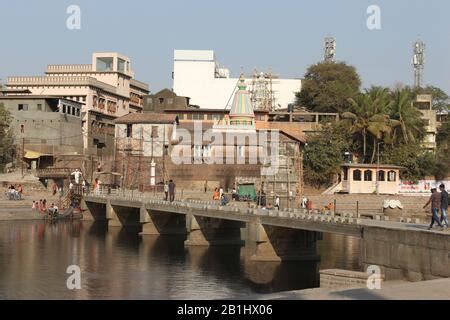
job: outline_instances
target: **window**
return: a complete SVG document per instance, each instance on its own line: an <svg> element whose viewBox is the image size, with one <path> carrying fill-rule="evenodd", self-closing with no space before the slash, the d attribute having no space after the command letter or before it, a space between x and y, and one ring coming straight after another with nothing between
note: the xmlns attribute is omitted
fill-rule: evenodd
<svg viewBox="0 0 450 320"><path fill-rule="evenodd" d="M361 181L361 170L354 170L353 173L353 181Z"/></svg>
<svg viewBox="0 0 450 320"><path fill-rule="evenodd" d="M21 130L20 128L22 134L23 132L24 134L24 124L21 124L20 126Z"/></svg>
<svg viewBox="0 0 450 320"><path fill-rule="evenodd" d="M132 137L132 124L127 124L126 131L126 136L128 137Z"/></svg>
<svg viewBox="0 0 450 320"><path fill-rule="evenodd" d="M192 116L193 120L204 120L204 114L202 113L193 113Z"/></svg>
<svg viewBox="0 0 450 320"><path fill-rule="evenodd" d="M396 172L392 170L388 172L388 181L392 182L396 181Z"/></svg>
<svg viewBox="0 0 450 320"><path fill-rule="evenodd" d="M237 146L237 153L238 157L244 158L245 156L245 146Z"/></svg>
<svg viewBox="0 0 450 320"><path fill-rule="evenodd" d="M101 72L113 71L113 58L111 57L104 57L102 58L98 57L96 63L96 71Z"/></svg>
<svg viewBox="0 0 450 320"><path fill-rule="evenodd" d="M63 107L62 112L65 113L66 113L66 105L63 104Z"/></svg>
<svg viewBox="0 0 450 320"><path fill-rule="evenodd" d="M364 181L372 181L372 171L370 170L365 170L364 173Z"/></svg>
<svg viewBox="0 0 450 320"><path fill-rule="evenodd" d="M37 104L37 109L38 111L42 111L42 104Z"/></svg>
<svg viewBox="0 0 450 320"><path fill-rule="evenodd" d="M152 126L151 138L158 138L159 134L158 136L158 126Z"/></svg>
<svg viewBox="0 0 450 320"><path fill-rule="evenodd" d="M75 117L76 112L76 108L72 107L72 115L74 115Z"/></svg>
<svg viewBox="0 0 450 320"><path fill-rule="evenodd" d="M173 104L173 98L168 98L167 101L168 104Z"/></svg>
<svg viewBox="0 0 450 320"><path fill-rule="evenodd" d="M76 114L76 116L80 117L80 110L78 107Z"/></svg>
<svg viewBox="0 0 450 320"><path fill-rule="evenodd" d="M220 114L215 113L211 114L208 114L207 117L208 120L222 120L223 118L223 114Z"/></svg>
<svg viewBox="0 0 450 320"><path fill-rule="evenodd" d="M120 72L124 73L125 71L125 60L118 58L118 72Z"/></svg>
<svg viewBox="0 0 450 320"><path fill-rule="evenodd" d="M343 179L344 181L348 180L348 168L345 167L344 170L344 174Z"/></svg>
<svg viewBox="0 0 450 320"><path fill-rule="evenodd" d="M159 103L162 104L164 103L164 98L159 98Z"/></svg>
<svg viewBox="0 0 450 320"><path fill-rule="evenodd" d="M21 111L27 111L28 109L28 104L19 104L18 106L18 110Z"/></svg>
<svg viewBox="0 0 450 320"><path fill-rule="evenodd" d="M385 171L381 170L379 171L378 172L378 181L385 181Z"/></svg>

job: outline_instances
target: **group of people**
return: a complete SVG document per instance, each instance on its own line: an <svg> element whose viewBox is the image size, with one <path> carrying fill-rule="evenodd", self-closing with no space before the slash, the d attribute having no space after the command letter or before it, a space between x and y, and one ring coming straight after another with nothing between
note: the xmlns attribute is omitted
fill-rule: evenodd
<svg viewBox="0 0 450 320"><path fill-rule="evenodd" d="M173 202L175 199L175 188L176 186L173 180L169 180L167 183L167 180L164 184L164 187L165 201L168 201Z"/></svg>
<svg viewBox="0 0 450 320"><path fill-rule="evenodd" d="M32 206L32 210L38 211L40 213L45 213L47 209L46 204L47 206L47 200L45 199L40 199L38 203L38 201L33 201ZM53 203L52 204L53 206Z"/></svg>
<svg viewBox="0 0 450 320"><path fill-rule="evenodd" d="M19 183L17 190L14 185L10 185L6 193L9 200L22 200L23 190L23 186L20 184Z"/></svg>
<svg viewBox="0 0 450 320"><path fill-rule="evenodd" d="M430 230L433 228L435 221L439 227L444 228L448 228L449 224L448 225L448 220L446 214L448 207L449 200L448 199L448 193L445 189L445 185L442 183L439 187L440 192L438 192L436 188L431 188L431 193L432 193L430 198L424 206L425 209L431 202L431 223L428 229ZM439 211L442 214L439 218Z"/></svg>
<svg viewBox="0 0 450 320"><path fill-rule="evenodd" d="M218 187L216 187L213 194L213 200L217 200L220 201L220 205L223 206L225 206L229 201L229 200L226 196L224 190L222 186ZM232 198L235 199L235 197L233 197L233 192L232 194Z"/></svg>

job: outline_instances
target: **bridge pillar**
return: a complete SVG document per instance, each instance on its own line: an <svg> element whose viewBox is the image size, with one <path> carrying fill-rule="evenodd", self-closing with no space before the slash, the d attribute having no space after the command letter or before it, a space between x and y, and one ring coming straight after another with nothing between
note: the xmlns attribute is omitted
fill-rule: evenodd
<svg viewBox="0 0 450 320"><path fill-rule="evenodd" d="M244 223L237 221L226 220L215 218L196 216L193 214L186 214L186 226L188 234L185 244L187 246L203 246L226 245L241 245L244 243L241 238L241 234L240 230Z"/></svg>
<svg viewBox="0 0 450 320"><path fill-rule="evenodd" d="M140 222L142 225L142 230L139 235L173 235L186 234L186 224L184 215L173 213L151 211L146 208L143 205L140 209Z"/></svg>
<svg viewBox="0 0 450 320"><path fill-rule="evenodd" d="M121 227L122 225L120 221L117 213L115 207L111 205L111 201L109 200L107 200L106 207L106 218L108 222L108 227Z"/></svg>
<svg viewBox="0 0 450 320"><path fill-rule="evenodd" d="M85 210L83 213L83 220L87 220L104 221L106 220L106 211L105 204L90 202L83 200L81 204L81 208Z"/></svg>
<svg viewBox="0 0 450 320"><path fill-rule="evenodd" d="M263 225L258 219L247 223L246 252L251 261L317 261L321 259L316 252L316 241L321 239L321 233L317 232L273 226Z"/></svg>

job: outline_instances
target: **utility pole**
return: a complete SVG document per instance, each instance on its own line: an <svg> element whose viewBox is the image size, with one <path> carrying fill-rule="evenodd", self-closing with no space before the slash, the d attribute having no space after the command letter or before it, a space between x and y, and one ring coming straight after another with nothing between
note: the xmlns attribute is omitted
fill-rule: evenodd
<svg viewBox="0 0 450 320"><path fill-rule="evenodd" d="M376 194L379 195L379 177L380 155L379 148L380 150L380 144L383 144L383 142L378 142L377 145L377 161L376 178Z"/></svg>
<svg viewBox="0 0 450 320"><path fill-rule="evenodd" d="M22 179L24 176L24 164L23 164L25 157L24 141L24 137L22 137L22 154L21 165L21 169Z"/></svg>

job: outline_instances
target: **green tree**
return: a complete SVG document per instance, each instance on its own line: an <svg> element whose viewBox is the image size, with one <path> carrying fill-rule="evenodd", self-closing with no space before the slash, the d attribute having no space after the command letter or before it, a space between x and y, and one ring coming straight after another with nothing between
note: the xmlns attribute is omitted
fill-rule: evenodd
<svg viewBox="0 0 450 320"><path fill-rule="evenodd" d="M10 128L11 116L9 112L1 102L0 104L0 169L3 169L4 165L11 160L10 158L10 154L13 141L12 135L12 131Z"/></svg>
<svg viewBox="0 0 450 320"><path fill-rule="evenodd" d="M323 186L327 187L332 183L335 176L339 173L345 152L353 152L352 135L345 124L336 121L336 123L326 124L321 132L309 135L307 144L304 151L304 179L307 184L319 188Z"/></svg>
<svg viewBox="0 0 450 320"><path fill-rule="evenodd" d="M433 153L427 151L423 151L419 143L411 143L407 144L402 144L394 146L386 146L382 154L382 158L384 163L398 165L404 167L401 170L401 178L410 181L415 181L426 178L424 177L435 175L437 169L435 157Z"/></svg>
<svg viewBox="0 0 450 320"><path fill-rule="evenodd" d="M448 176L450 173L450 156L449 158L450 150L450 122L446 121L448 122L444 122L438 130L436 138L437 147L436 156L436 173L435 175L436 179L441 180Z"/></svg>
<svg viewBox="0 0 450 320"><path fill-rule="evenodd" d="M341 113L347 111L350 106L348 99L354 98L358 95L361 82L360 78L355 68L342 62L338 63L322 62L309 67L302 82L302 90L296 94L297 100L297 104L305 107L312 111L319 112L336 112Z"/></svg>
<svg viewBox="0 0 450 320"><path fill-rule="evenodd" d="M425 134L425 128L421 113L417 108L413 106L413 101L415 94L409 87L403 87L405 88L400 88L391 93L392 103L390 109L390 114L393 119L400 121L400 127L393 133L397 143L415 143L422 140Z"/></svg>
<svg viewBox="0 0 450 320"><path fill-rule="evenodd" d="M368 154L367 149L368 141L371 141L372 148L370 162L374 162L378 142L383 141L386 143L393 143L393 130L400 125L400 121L390 118L389 113L391 102L388 89L379 87L373 87L358 95L356 99L349 98L351 112L344 112L342 115L343 121L350 121L350 127L355 139L362 139L362 154L363 162L368 161Z"/></svg>

